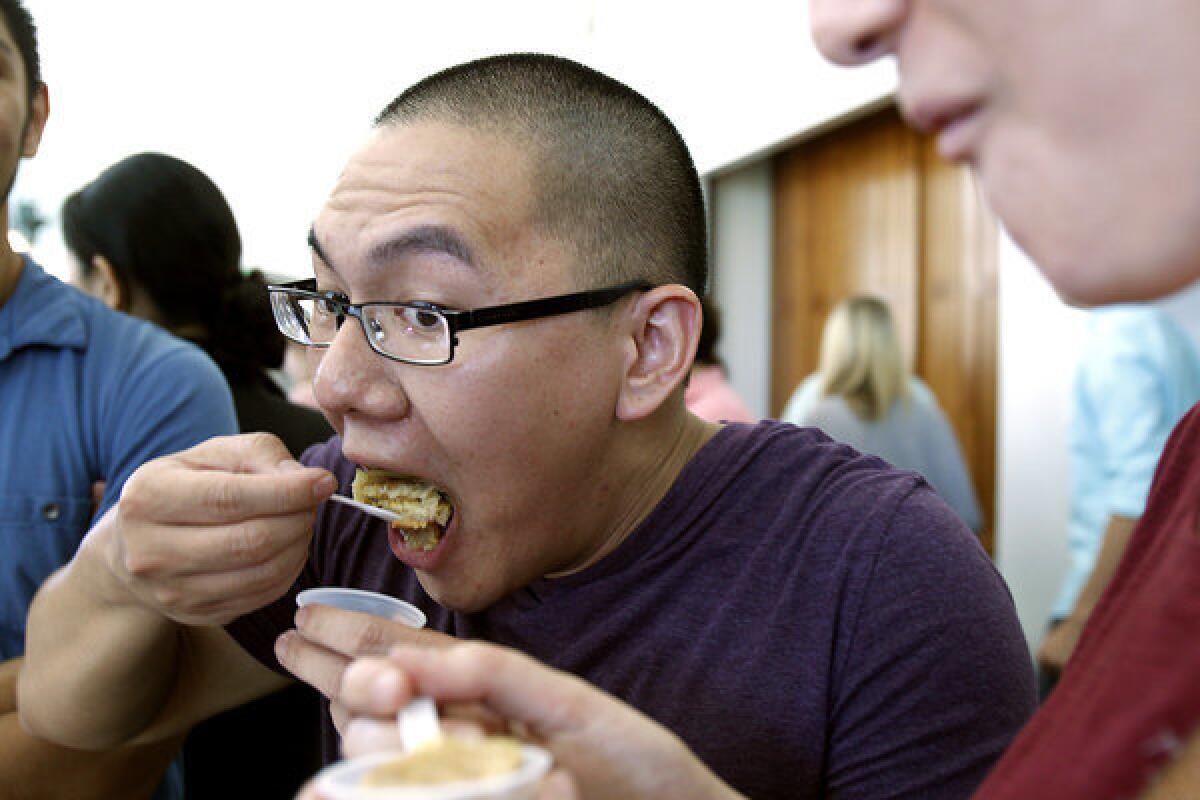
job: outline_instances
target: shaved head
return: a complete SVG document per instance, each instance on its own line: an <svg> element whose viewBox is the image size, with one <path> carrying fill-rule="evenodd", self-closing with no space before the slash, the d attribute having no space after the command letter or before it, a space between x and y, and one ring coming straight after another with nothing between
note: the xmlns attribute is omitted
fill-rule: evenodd
<svg viewBox="0 0 1200 800"><path fill-rule="evenodd" d="M584 285L588 288L638 279L685 285L702 296L707 282L707 248L705 215L699 179L685 143L669 119L646 98L618 81L570 60L535 53L490 57L447 69L419 82L394 99L375 120L378 127L429 121L442 121L501 136L527 149L534 171L535 223L568 245L574 255Z"/></svg>

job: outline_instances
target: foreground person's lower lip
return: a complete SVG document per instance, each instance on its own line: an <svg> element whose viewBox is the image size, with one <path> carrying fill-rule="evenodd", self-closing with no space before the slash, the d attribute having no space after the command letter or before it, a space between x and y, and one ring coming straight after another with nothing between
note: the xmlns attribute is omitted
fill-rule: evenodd
<svg viewBox="0 0 1200 800"><path fill-rule="evenodd" d="M448 548L455 536L458 526L459 516L456 510L438 543L433 549L428 551L410 548L405 545L402 532L389 527L387 533L389 547L397 559L414 569L427 572L435 569L444 558Z"/></svg>

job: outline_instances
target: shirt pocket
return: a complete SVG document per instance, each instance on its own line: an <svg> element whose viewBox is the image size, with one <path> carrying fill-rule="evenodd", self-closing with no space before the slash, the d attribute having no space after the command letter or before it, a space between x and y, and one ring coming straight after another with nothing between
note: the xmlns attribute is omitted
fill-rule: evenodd
<svg viewBox="0 0 1200 800"><path fill-rule="evenodd" d="M25 622L32 597L47 577L73 557L87 528L92 512L91 496L69 496L27 493L0 493L0 622L0 660L7 660L23 654Z"/></svg>

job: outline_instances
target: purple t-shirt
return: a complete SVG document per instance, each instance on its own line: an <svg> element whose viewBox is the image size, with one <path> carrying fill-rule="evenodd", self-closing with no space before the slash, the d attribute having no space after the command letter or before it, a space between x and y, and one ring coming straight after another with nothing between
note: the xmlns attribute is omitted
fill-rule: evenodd
<svg viewBox="0 0 1200 800"><path fill-rule="evenodd" d="M314 585L354 586L389 593L422 607L437 630L511 646L609 691L670 728L725 781L755 800L774 798L967 798L1034 709L1035 693L1030 659L1007 588L973 535L922 479L834 442L816 430L769 422L726 425L686 466L662 501L615 551L590 568L569 577L536 581L477 614L459 614L439 607L421 589L412 571L392 556L380 522L333 503L320 509L310 563L295 590ZM294 593L230 626L231 633L256 657L276 670L274 638L292 626ZM304 463L328 467L347 488L355 471L334 439L305 453ZM326 719L327 759L336 755L335 731Z"/></svg>

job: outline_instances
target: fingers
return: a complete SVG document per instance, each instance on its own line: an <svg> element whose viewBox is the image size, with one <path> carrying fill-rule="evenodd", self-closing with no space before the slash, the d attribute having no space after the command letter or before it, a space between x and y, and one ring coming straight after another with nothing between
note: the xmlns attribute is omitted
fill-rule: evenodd
<svg viewBox="0 0 1200 800"><path fill-rule="evenodd" d="M313 530L314 518L312 512L306 510L294 514L249 520L237 524L217 526L182 526L172 530L171 535L155 537L141 543L136 552L130 554L126 565L131 574L145 578L170 569L173 576L194 575L243 569L267 563L292 549L299 547L306 549Z"/></svg>
<svg viewBox="0 0 1200 800"><path fill-rule="evenodd" d="M132 520L166 522L177 525L202 525L219 524L312 510L337 489L337 481L330 472L317 468L272 466L255 473L192 467L181 460L163 459L145 465L131 476L122 491L120 506L122 516Z"/></svg>
<svg viewBox="0 0 1200 800"><path fill-rule="evenodd" d="M177 455L151 461L137 470L126 483L114 516L105 523L104 558L118 582L144 605L176 621L186 624L222 624L281 596L302 569L311 538L316 506L336 489L336 479L325 470L305 468L295 462L277 438L266 434L215 438Z"/></svg>
<svg viewBox="0 0 1200 800"><path fill-rule="evenodd" d="M419 643L426 647L446 646L457 642L455 638L427 629L415 629L400 622L390 621L374 615L348 611L320 604L314 604L298 610L295 619L296 629L306 640L330 650L352 657L386 654L392 646L407 643Z"/></svg>
<svg viewBox="0 0 1200 800"><path fill-rule="evenodd" d="M296 630L284 632L276 641L275 654L281 665L299 679L312 686L332 701L343 702L340 692L343 679L343 674L351 660L346 656L308 641Z"/></svg>
<svg viewBox="0 0 1200 800"><path fill-rule="evenodd" d="M541 664L529 657L507 648L468 642L450 648L432 649L415 646L399 646L390 650L388 660L406 673L411 680L417 693L431 695L443 702L476 702L509 720L526 725L539 737L579 728L589 718L604 713L612 702L607 696L575 677Z"/></svg>
<svg viewBox="0 0 1200 800"><path fill-rule="evenodd" d="M278 437L269 433L253 433L231 436L214 437L179 453L177 458L187 466L199 469L211 469L250 473L268 471L287 462L295 463L293 455Z"/></svg>
<svg viewBox="0 0 1200 800"><path fill-rule="evenodd" d="M276 654L281 664L300 679L312 685L332 700L342 701L343 672L353 658L382 655L399 642L420 642L427 647L438 647L456 641L451 637L434 631L412 628L400 622L387 620L372 614L351 611L314 603L298 610L295 616L296 628L282 635L276 643ZM393 668L379 691L383 701L384 714L393 713L411 698L411 686L406 676Z"/></svg>

